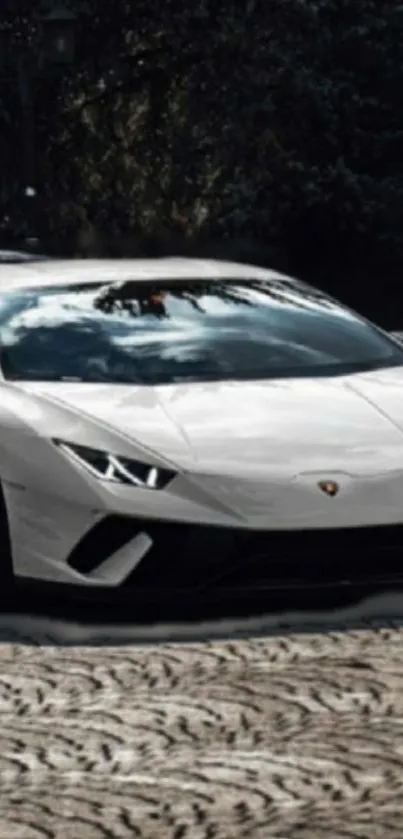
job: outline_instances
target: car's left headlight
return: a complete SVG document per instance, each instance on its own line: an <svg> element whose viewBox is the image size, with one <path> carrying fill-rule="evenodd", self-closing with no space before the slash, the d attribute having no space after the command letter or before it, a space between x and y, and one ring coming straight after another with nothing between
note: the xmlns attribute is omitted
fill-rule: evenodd
<svg viewBox="0 0 403 839"><path fill-rule="evenodd" d="M137 486L145 489L156 490L164 489L173 479L177 473L167 469L158 467L100 450L75 444L57 439L52 440L64 453L84 467L95 477L100 480Z"/></svg>

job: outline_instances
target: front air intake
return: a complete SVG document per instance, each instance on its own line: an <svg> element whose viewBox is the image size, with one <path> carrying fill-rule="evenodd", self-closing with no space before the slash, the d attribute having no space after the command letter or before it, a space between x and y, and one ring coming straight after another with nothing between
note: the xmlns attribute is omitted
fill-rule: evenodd
<svg viewBox="0 0 403 839"><path fill-rule="evenodd" d="M118 516L108 516L96 524L80 541L75 547L68 558L68 565L79 573L85 575L89 574L97 568L107 559L138 535L143 529L137 519Z"/></svg>
<svg viewBox="0 0 403 839"><path fill-rule="evenodd" d="M114 554L138 536L147 539L148 545L137 565L134 558L134 565L124 584L149 591L190 590L205 591L222 587L260 586L269 583L306 584L309 579L343 580L400 573L403 555L403 525L313 530L263 531L141 519L122 516L109 516L95 526L75 547L68 560L70 566L80 573L88 576L99 568L110 557L112 567Z"/></svg>

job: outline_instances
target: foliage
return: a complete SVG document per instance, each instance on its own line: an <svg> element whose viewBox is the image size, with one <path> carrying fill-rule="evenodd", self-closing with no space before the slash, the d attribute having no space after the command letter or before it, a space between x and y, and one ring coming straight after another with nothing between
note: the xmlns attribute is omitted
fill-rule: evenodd
<svg viewBox="0 0 403 839"><path fill-rule="evenodd" d="M88 2L80 7L76 66L62 73L49 69L36 80L39 181L42 185L47 237L59 247L78 247L81 252L110 252L117 241L122 251L151 236L163 236L182 247L211 240L257 240L286 252L294 270L305 272L373 265L378 272L398 266L403 255L403 176L400 164L403 123L401 108L403 29L403 8L393 0L253 0L202 0L194 5L177 0Z"/></svg>

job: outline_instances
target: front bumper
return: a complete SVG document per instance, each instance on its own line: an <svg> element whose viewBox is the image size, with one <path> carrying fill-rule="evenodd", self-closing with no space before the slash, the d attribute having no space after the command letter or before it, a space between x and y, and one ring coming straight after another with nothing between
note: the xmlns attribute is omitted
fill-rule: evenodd
<svg viewBox="0 0 403 839"><path fill-rule="evenodd" d="M200 594L232 589L260 588L274 581L290 586L314 578L350 579L355 570L368 572L376 565L383 570L400 571L403 553L403 524L396 522L396 508L388 523L349 525L318 526L304 524L290 530L276 519L274 528L266 515L263 525L253 527L227 515L224 521L206 521L197 523L171 515L150 518L138 509L127 514L128 494L116 494L115 502L102 509L33 492L9 485L4 488L9 517L15 577L86 588L133 589L150 593L189 592ZM326 498L327 505L335 510L334 502ZM179 510L180 500L178 495L174 500Z"/></svg>
<svg viewBox="0 0 403 839"><path fill-rule="evenodd" d="M387 570L401 572L403 556L403 525L376 526L338 529L287 531L252 531L246 529L184 524L115 516L109 516L93 527L75 547L67 561L70 568L84 577L96 573L97 569L120 551L140 538L147 540L147 550L124 582L124 586L144 590L152 593L174 591L209 593L215 590L258 588L275 582L279 585L297 585L310 578L322 579L349 580L354 574L373 571L376 567L384 574Z"/></svg>

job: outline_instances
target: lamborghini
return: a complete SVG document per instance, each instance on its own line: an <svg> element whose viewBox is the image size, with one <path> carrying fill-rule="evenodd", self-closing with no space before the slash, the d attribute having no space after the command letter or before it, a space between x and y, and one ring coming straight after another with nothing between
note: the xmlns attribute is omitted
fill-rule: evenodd
<svg viewBox="0 0 403 839"><path fill-rule="evenodd" d="M275 568L314 560L323 566L361 556L400 557L403 544L403 346L393 337L317 289L275 271L211 260L165 258L142 260L38 260L4 263L0 269L0 587L33 581L83 589L206 592L229 586L263 585Z"/></svg>

